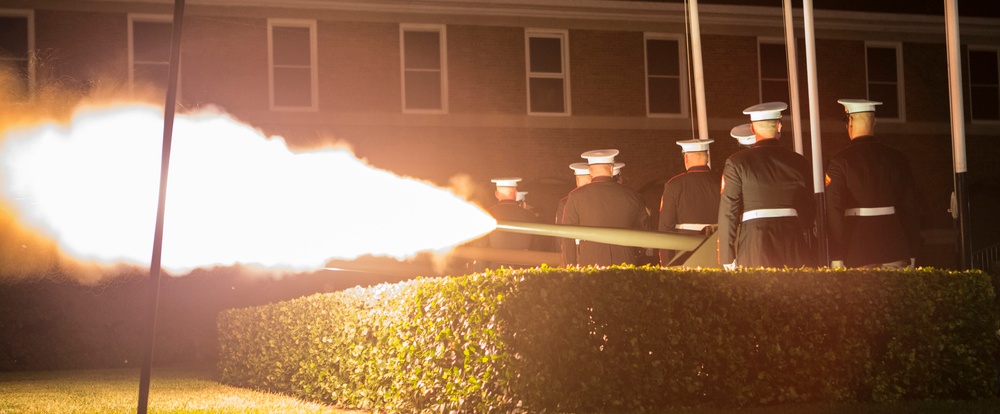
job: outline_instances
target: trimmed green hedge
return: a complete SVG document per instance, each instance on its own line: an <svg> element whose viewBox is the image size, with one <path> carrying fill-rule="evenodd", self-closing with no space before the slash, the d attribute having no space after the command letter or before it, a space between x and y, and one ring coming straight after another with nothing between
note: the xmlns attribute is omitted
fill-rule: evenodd
<svg viewBox="0 0 1000 414"><path fill-rule="evenodd" d="M393 411L532 412L621 412L654 411L671 406L739 406L822 401L892 401L908 399L974 399L994 397L997 374L995 362L997 319L989 277L981 272L956 272L928 269L907 272L812 269L723 271L642 267L543 269L491 272L460 277L433 278L318 295L265 306L226 311L218 317L221 381L352 407Z"/></svg>

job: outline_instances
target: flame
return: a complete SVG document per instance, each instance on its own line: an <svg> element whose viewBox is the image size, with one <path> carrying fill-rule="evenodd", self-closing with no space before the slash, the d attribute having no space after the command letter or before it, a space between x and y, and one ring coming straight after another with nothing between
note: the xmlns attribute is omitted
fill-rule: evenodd
<svg viewBox="0 0 1000 414"><path fill-rule="evenodd" d="M369 254L404 259L426 251L442 251L495 229L496 221L484 211L447 190L419 180L401 177L367 165L346 148L331 148L297 153L290 150L281 137L270 137L223 114L207 111L175 117L164 219L162 266L169 271L182 272L201 267L252 264L269 268L303 270L322 268L329 259L350 259ZM48 123L9 131L0 144L0 194L22 220L38 232L52 238L63 252L77 259L99 263L148 265L151 255L160 175L163 119L161 109L140 105L79 108L67 125Z"/></svg>

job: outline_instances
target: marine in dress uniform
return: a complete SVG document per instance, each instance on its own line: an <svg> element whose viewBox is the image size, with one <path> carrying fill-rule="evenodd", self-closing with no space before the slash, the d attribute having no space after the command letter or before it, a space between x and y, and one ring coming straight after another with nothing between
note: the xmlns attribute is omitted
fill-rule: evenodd
<svg viewBox="0 0 1000 414"><path fill-rule="evenodd" d="M487 212L499 221L535 222L537 218L533 213L519 205L517 201L517 184L522 179L517 177L492 179L497 188L495 193L498 203L488 208ZM500 231L494 231L485 238L486 247L520 250L530 250L533 246L534 236L525 234ZM517 267L510 264L500 263L485 263L484 267L495 268L502 266ZM478 270L483 270L480 266Z"/></svg>
<svg viewBox="0 0 1000 414"><path fill-rule="evenodd" d="M591 177L589 171L589 164L585 162L579 162L568 165L574 173L574 177L577 188L590 183ZM568 239L574 243L572 249L563 251L563 255L564 265L577 265L577 250L575 246L579 242L575 239ZM557 204L555 219L555 224L562 224L562 218L568 198L568 195L559 200ZM564 240L560 239L560 249Z"/></svg>
<svg viewBox="0 0 1000 414"><path fill-rule="evenodd" d="M720 237L720 263L729 269L739 266L752 267L797 267L814 264L813 253L809 247L806 232L813 228L815 212L810 179L810 165L803 156L778 145L781 113L788 105L782 102L771 102L753 106L743 111L751 116L751 127L757 140L750 148L736 152L727 159L723 174L721 200L718 217Z"/></svg>
<svg viewBox="0 0 1000 414"><path fill-rule="evenodd" d="M756 137L751 129L751 123L745 123L732 128L730 134L732 137L738 141L741 147L748 148L752 146L756 142Z"/></svg>
<svg viewBox="0 0 1000 414"><path fill-rule="evenodd" d="M709 139L703 140L697 139L676 142L682 149L686 171L673 177L664 184L660 207L658 232L703 232L705 228L717 223L720 198L720 188L721 176L708 167L708 149L713 140ZM673 250L661 249L659 253L661 266L667 266L677 253Z"/></svg>
<svg viewBox="0 0 1000 414"><path fill-rule="evenodd" d="M847 128L851 143L831 158L826 171L826 194L828 206L829 250L834 267L879 267L900 268L913 265L920 245L918 202L915 184L909 163L901 153L878 142L874 136L875 108L880 102L857 99L840 99L848 118Z"/></svg>
<svg viewBox="0 0 1000 414"><path fill-rule="evenodd" d="M646 229L648 218L644 201L638 192L615 181L612 177L615 157L620 151L613 149L584 152L581 156L587 159L592 183L574 189L568 196L562 220L563 224L572 225L635 229ZM598 265L603 266L624 264L636 264L640 248L585 241L580 241L577 259L579 265ZM563 239L564 259L569 251L576 248L574 240Z"/></svg>
<svg viewBox="0 0 1000 414"><path fill-rule="evenodd" d="M518 205L523 208L530 211L532 210L527 202L527 198L528 192L526 191L517 191L515 200Z"/></svg>
<svg viewBox="0 0 1000 414"><path fill-rule="evenodd" d="M623 184L623 177L621 173L622 169L626 164L619 162L613 163L613 169L612 176L613 180L619 183L619 184Z"/></svg>

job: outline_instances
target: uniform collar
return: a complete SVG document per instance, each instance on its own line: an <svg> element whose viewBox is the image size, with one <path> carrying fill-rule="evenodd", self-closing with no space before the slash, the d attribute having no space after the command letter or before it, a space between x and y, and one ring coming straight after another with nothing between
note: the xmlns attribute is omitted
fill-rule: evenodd
<svg viewBox="0 0 1000 414"><path fill-rule="evenodd" d="M778 140L775 138L769 138L767 139L759 140L752 145L751 148L756 148L764 146L769 146L778 145Z"/></svg>
<svg viewBox="0 0 1000 414"><path fill-rule="evenodd" d="M875 136L871 135L863 135L865 136L860 136L856 137L850 142L854 143L869 143L876 142L876 140Z"/></svg>
<svg viewBox="0 0 1000 414"><path fill-rule="evenodd" d="M513 200L505 199L503 200L499 200L497 204L498 205L508 204L515 205L517 204L516 200Z"/></svg>
<svg viewBox="0 0 1000 414"><path fill-rule="evenodd" d="M592 182L610 182L614 179L613 178L612 176L597 176L592 179Z"/></svg>
<svg viewBox="0 0 1000 414"><path fill-rule="evenodd" d="M712 170L706 165L697 165L699 166L694 166L687 170L689 172L708 172Z"/></svg>

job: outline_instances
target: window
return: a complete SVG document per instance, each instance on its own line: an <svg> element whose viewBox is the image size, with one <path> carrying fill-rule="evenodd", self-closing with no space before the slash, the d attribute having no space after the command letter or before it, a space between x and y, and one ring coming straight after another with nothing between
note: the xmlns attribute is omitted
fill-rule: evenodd
<svg viewBox="0 0 1000 414"><path fill-rule="evenodd" d="M0 10L0 77L3 81L0 85L5 90L0 90L0 98L16 101L26 101L31 97L34 87L34 67L32 63L31 54L34 49L33 16L32 11Z"/></svg>
<svg viewBox="0 0 1000 414"><path fill-rule="evenodd" d="M760 85L760 102L789 102L790 97L786 48L783 41L758 39L758 50Z"/></svg>
<svg viewBox="0 0 1000 414"><path fill-rule="evenodd" d="M444 25L404 25L400 25L401 60L403 93L402 97L403 111L414 113L447 113L447 74L446 33Z"/></svg>
<svg viewBox="0 0 1000 414"><path fill-rule="evenodd" d="M134 92L137 86L150 86L154 88L165 98L169 65L172 34L172 17L164 15L129 15L129 75L130 87Z"/></svg>
<svg viewBox="0 0 1000 414"><path fill-rule="evenodd" d="M1000 65L998 61L1000 57L996 49L977 49L970 47L968 51L968 60L970 87L970 104L971 120L976 121L1000 121Z"/></svg>
<svg viewBox="0 0 1000 414"><path fill-rule="evenodd" d="M270 109L275 110L318 110L317 66L316 22L312 20L290 20L268 19L269 89Z"/></svg>
<svg viewBox="0 0 1000 414"><path fill-rule="evenodd" d="M878 109L879 118L904 120L904 114L902 58L901 44L897 43L884 44L878 43L866 43L866 59L868 99L884 103Z"/></svg>
<svg viewBox="0 0 1000 414"><path fill-rule="evenodd" d="M526 32L526 62L528 93L528 114L566 115L570 113L569 97L568 46L568 32L564 30L553 30L529 29Z"/></svg>
<svg viewBox="0 0 1000 414"><path fill-rule="evenodd" d="M651 116L674 115L684 115L686 111L683 83L686 65L682 64L684 53L684 44L680 35L651 34L647 33L645 37L645 57L647 114Z"/></svg>

